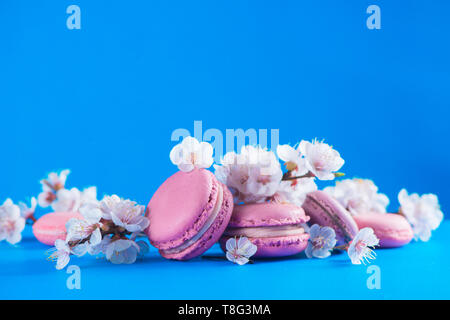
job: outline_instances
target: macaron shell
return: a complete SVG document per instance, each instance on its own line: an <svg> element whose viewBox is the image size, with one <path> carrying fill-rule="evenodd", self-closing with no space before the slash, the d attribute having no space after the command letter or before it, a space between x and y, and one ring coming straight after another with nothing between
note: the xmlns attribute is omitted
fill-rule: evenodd
<svg viewBox="0 0 450 320"><path fill-rule="evenodd" d="M65 226L66 222L73 218L83 219L83 216L77 212L55 212L46 214L39 218L33 225L33 233L37 239L39 241L44 244L53 246L56 240L59 239L65 240L66 236L66 228Z"/></svg>
<svg viewBox="0 0 450 320"><path fill-rule="evenodd" d="M356 235L359 229L351 214L335 199L323 191L315 191L308 194L302 206L306 213L310 218L309 224L312 225L317 224L321 226L327 226L332 228L336 231L337 244L339 245L351 240ZM346 239L345 233L347 233L351 239ZM347 232L342 231L343 228Z"/></svg>
<svg viewBox="0 0 450 320"><path fill-rule="evenodd" d="M309 234L304 233L299 235L282 237L262 238L254 238L250 237L248 238L253 244L257 246L257 251L251 258L258 258L281 257L293 255L297 254L305 250L308 244ZM220 240L220 244L223 251L226 252L226 242L230 237L223 236Z"/></svg>
<svg viewBox="0 0 450 320"><path fill-rule="evenodd" d="M379 247L384 248L390 248L399 247L407 244L412 240L414 235L411 227L407 220L402 216L398 214L386 213L367 213L354 216L354 219L360 229L366 227L372 228L379 239Z"/></svg>
<svg viewBox="0 0 450 320"><path fill-rule="evenodd" d="M168 259L183 260L188 260L198 256L202 254L215 244L219 239L222 235L228 224L233 210L233 197L230 191L225 185L221 184L223 195L223 200L221 209L218 214L214 222L208 230L196 243L179 253L167 254L160 250L160 254L164 257Z"/></svg>
<svg viewBox="0 0 450 320"><path fill-rule="evenodd" d="M205 223L214 207L218 197L219 183L215 177L210 171L202 169L196 169L190 172L185 172L179 171L167 179L157 190L150 201L147 208L146 215L149 218L150 224L146 231L151 243L156 247L160 249L168 249L179 246L190 239L195 236Z"/></svg>
<svg viewBox="0 0 450 320"><path fill-rule="evenodd" d="M244 204L235 206L229 225L229 227L257 227L276 226L298 224L307 222L309 219L302 208L292 204L284 203L256 203L254 204Z"/></svg>

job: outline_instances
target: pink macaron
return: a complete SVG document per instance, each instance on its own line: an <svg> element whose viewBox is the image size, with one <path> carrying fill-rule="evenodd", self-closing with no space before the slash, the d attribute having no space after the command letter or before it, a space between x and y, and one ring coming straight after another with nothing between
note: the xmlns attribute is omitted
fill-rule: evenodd
<svg viewBox="0 0 450 320"><path fill-rule="evenodd" d="M310 216L310 225L318 224L323 227L326 226L333 228L335 230L337 242L338 245L351 241L358 231L358 227L355 221L349 212L335 199L323 191L315 191L308 194L302 206L308 216Z"/></svg>
<svg viewBox="0 0 450 320"><path fill-rule="evenodd" d="M279 257L293 255L303 251L307 245L309 237L301 225L309 220L302 208L291 204L269 203L259 203L255 204L244 204L235 206L230 222L228 226L220 240L222 250L226 253L226 241L230 238L244 236L257 246L257 251L253 257Z"/></svg>
<svg viewBox="0 0 450 320"><path fill-rule="evenodd" d="M220 238L230 219L233 208L233 199L232 195L226 186L218 181L210 171L203 169L195 169L190 172L179 171L167 179L157 190L148 204L146 215L149 219L151 225L145 230L152 245L159 249L160 254L167 259L186 260L199 256L211 247Z"/></svg>
<svg viewBox="0 0 450 320"><path fill-rule="evenodd" d="M382 248L388 248L399 247L409 243L413 237L413 231L407 220L402 216L398 214L384 213L369 213L353 216L359 228L369 227L373 229L375 234L380 241L378 245Z"/></svg>
<svg viewBox="0 0 450 320"><path fill-rule="evenodd" d="M37 220L33 225L33 233L39 242L53 246L56 240L59 239L65 240L66 236L66 222L73 218L83 219L83 216L77 212L52 212L44 215Z"/></svg>

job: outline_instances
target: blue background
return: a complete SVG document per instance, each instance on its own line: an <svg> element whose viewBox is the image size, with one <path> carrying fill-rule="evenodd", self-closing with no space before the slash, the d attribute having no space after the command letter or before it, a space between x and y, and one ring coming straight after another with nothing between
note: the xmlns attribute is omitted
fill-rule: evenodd
<svg viewBox="0 0 450 320"><path fill-rule="evenodd" d="M225 129L280 129L280 143L294 143L302 139L324 139L338 149L347 163L342 169L347 175L371 178L391 200L390 210L397 210L397 192L404 187L411 192L438 194L444 215L450 205L450 151L448 142L450 106L450 52L448 15L449 1L210 1L20 1L2 0L0 4L0 102L1 113L0 202L10 196L16 202L40 192L39 180L55 169L71 168L67 187L97 185L100 195L113 193L146 204L157 187L177 169L169 162L168 153L175 143L170 140L173 130L184 127L193 133L193 120L203 120L203 131L214 127L225 133ZM14 279L8 272L23 272L21 279L35 280L34 264L40 267L40 260L26 250L43 251L31 238L20 245L24 251L2 244L0 275ZM421 251L427 256L442 249L442 243L431 243L384 251L386 263L392 264L391 255L407 264L417 262ZM158 264L174 272L182 265L197 279L212 262L181 264L163 261L154 254ZM69 297L67 292L16 291L6 285L9 290L0 292L2 297ZM81 6L81 30L67 30L66 9L71 3ZM381 6L381 30L367 30L366 9L371 3ZM295 264L307 265L305 261L288 260L256 267L265 272L281 274ZM252 293L267 298L305 297L297 291L264 291ZM409 297L411 283L396 290L385 286L384 296ZM435 297L450 296L443 289L428 287L417 295ZM339 277L338 269L327 268L333 263L320 261L307 267L326 271ZM250 297L250 292L240 294L231 289L213 293L221 298ZM356 273L365 273L365 268L355 269L350 265L352 271L343 273L333 292ZM201 297L201 293L177 292L161 291L161 297ZM48 282L62 286L66 275L48 270ZM100 297L87 284L78 297ZM137 297L140 293L121 290L121 294L105 293L111 297ZM448 243L448 228L443 227L436 238ZM311 297L330 297L318 288L310 289ZM23 266L7 265L6 255L23 262ZM253 267L232 269L242 273L243 280ZM302 284L305 277L277 280ZM371 297L366 288L360 296L349 294L341 297ZM138 267L153 272L150 264ZM443 272L442 265L436 261L434 267ZM420 263L430 267L433 262L426 260ZM125 266L114 270L133 270Z"/></svg>

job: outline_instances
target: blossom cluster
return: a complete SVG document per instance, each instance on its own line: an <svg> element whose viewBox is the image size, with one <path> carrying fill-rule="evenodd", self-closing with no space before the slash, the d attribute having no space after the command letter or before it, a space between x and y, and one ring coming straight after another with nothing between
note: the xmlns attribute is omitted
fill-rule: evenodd
<svg viewBox="0 0 450 320"><path fill-rule="evenodd" d="M354 178L337 181L335 186L327 187L323 190L336 199L353 215L358 215L368 213L386 213L386 209L390 202L389 198L384 194L378 192L378 188L372 180L366 179ZM430 239L432 231L437 229L443 219L443 214L441 210L437 196L433 194L425 194L421 196L416 193L410 194L403 188L398 195L398 200L400 205L398 213L404 216L410 224L414 233L415 240L427 241Z"/></svg>
<svg viewBox="0 0 450 320"><path fill-rule="evenodd" d="M335 186L330 186L325 188L324 191L331 195L336 199L353 215L368 213L370 212L375 213L386 213L386 208L390 202L388 197L384 194L378 192L378 188L372 180L366 179L355 178L353 179L348 179L337 181Z"/></svg>
<svg viewBox="0 0 450 320"><path fill-rule="evenodd" d="M432 231L437 229L443 219L443 212L441 211L437 196L433 194L425 194L421 196L415 193L409 195L405 188L398 193L398 200L400 204L399 213L403 215L411 224L414 234L415 240L427 241L430 239Z"/></svg>
<svg viewBox="0 0 450 320"><path fill-rule="evenodd" d="M61 171L59 174L55 172L49 173L48 178L40 181L42 187L42 191L38 196L37 201L40 207L45 208L50 207L57 212L76 212L82 206L89 203L97 203L97 189L95 186L87 188L81 191L77 188L66 189L65 185L67 177L71 171L66 169Z"/></svg>
<svg viewBox="0 0 450 320"><path fill-rule="evenodd" d="M56 240L55 247L47 251L49 260L56 260L56 268L61 269L68 265L71 254L80 257L87 253L91 255L104 255L106 259L116 264L127 264L134 263L138 257L149 251L149 245L144 241L137 239L148 226L150 221L144 216L144 206L140 205L133 201L121 199L117 195L105 196L101 201L97 201L97 190L96 186L87 188L81 191L77 188L65 189L66 181L70 170L63 170L59 173L55 172L50 173L47 178L40 181L42 190L38 197L31 197L30 206L20 201L17 206L11 199L7 199L0 207L0 241L5 240L12 244L16 244L21 241L22 235L26 222L35 223L35 210L38 205L43 208L51 207L56 212L79 212L83 218L72 218L66 224L66 230L67 234L64 240Z"/></svg>
<svg viewBox="0 0 450 320"><path fill-rule="evenodd" d="M215 174L219 181L227 185L233 193L236 202L255 203L268 201L283 202L289 202L301 205L307 193L318 189L314 181L316 178L320 180L332 180L338 175L337 171L343 166L344 162L339 153L326 143L315 140L311 142L301 141L296 148L286 145L278 145L277 154L259 146L246 145L242 147L239 154L233 151L225 154L220 163L214 166ZM170 154L170 159L180 170L188 172L196 168L209 168L213 163L213 148L209 143L197 141L194 137L185 137L182 142L174 147ZM284 174L280 164L279 159L283 160L286 170Z"/></svg>
<svg viewBox="0 0 450 320"><path fill-rule="evenodd" d="M84 219L72 218L66 224L67 235L65 240L58 239L55 243L55 248L50 249L49 253L49 260L56 260L56 269L63 269L69 262L71 254L80 257L87 253L91 255L104 255L106 259L115 264L130 264L135 262L138 257L148 252L149 248L147 243L141 240L135 241L149 225L149 220L143 215L144 211L144 206L138 205L133 201L121 199L116 195L106 196L99 203L89 203L82 206L79 210Z"/></svg>
<svg viewBox="0 0 450 320"><path fill-rule="evenodd" d="M29 205L21 201L16 205L11 199L7 199L0 207L0 241L5 240L12 244L16 244L22 240L22 232L28 222L33 223L36 221L35 212L38 205L43 208L51 207L55 212L75 212L79 210L81 206L88 204L94 204L98 203L97 198L97 191L96 187L91 187L87 188L82 191L76 188L66 189L65 184L70 171L66 169L59 172L51 172L46 179L41 180L42 192L37 197L31 197Z"/></svg>
<svg viewBox="0 0 450 320"><path fill-rule="evenodd" d="M234 194L236 203L242 202L246 203L271 201L276 202L289 202L301 206L307 193L318 189L314 179L325 180L331 180L335 178L337 172L344 163L338 152L325 143L314 140L313 142L301 141L296 148L286 145L278 145L277 150L277 155L272 151L264 149L258 146L243 146L239 155L233 152L227 153L221 161L220 165L214 165L215 173L219 180L228 186ZM284 174L278 158L282 160L286 169Z"/></svg>
<svg viewBox="0 0 450 320"><path fill-rule="evenodd" d="M25 218L21 216L20 210L19 206L14 204L11 199L7 199L0 207L0 241L5 240L11 244L15 244L21 241L22 237L22 232L25 226Z"/></svg>

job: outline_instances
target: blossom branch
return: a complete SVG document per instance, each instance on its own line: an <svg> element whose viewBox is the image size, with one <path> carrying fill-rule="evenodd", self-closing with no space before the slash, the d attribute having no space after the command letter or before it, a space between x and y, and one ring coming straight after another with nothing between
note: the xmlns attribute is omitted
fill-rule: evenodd
<svg viewBox="0 0 450 320"><path fill-rule="evenodd" d="M312 178L316 177L314 173L310 171L307 173L303 175L299 176L291 176L292 172L293 171L287 171L283 176L282 181L286 181L304 178ZM337 172L333 174L336 178L345 176L345 173L339 172Z"/></svg>

